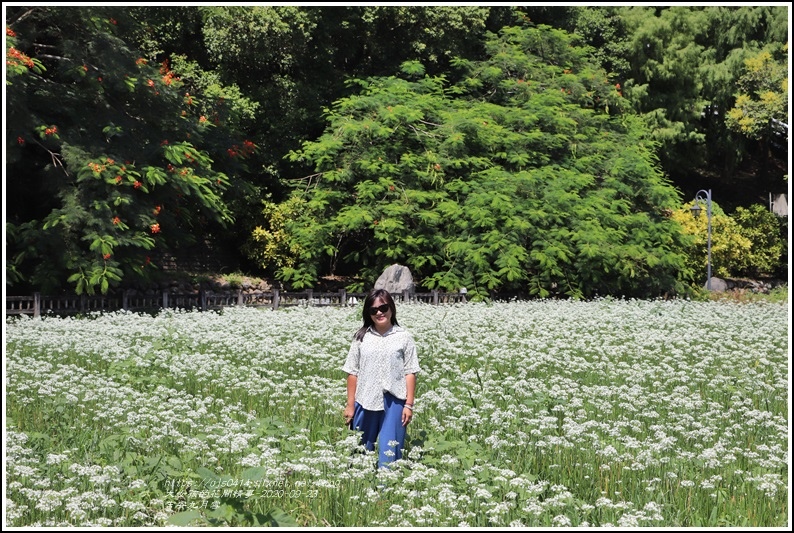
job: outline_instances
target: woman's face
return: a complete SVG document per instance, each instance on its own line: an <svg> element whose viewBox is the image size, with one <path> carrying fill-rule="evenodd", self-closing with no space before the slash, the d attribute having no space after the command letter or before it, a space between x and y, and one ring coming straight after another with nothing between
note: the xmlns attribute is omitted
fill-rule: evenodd
<svg viewBox="0 0 794 533"><path fill-rule="evenodd" d="M375 326L378 331L383 332L387 331L391 326L392 312L387 303L381 298L375 298L370 309L370 315ZM378 308L374 315L372 313L372 309ZM385 307L385 311L380 310Z"/></svg>

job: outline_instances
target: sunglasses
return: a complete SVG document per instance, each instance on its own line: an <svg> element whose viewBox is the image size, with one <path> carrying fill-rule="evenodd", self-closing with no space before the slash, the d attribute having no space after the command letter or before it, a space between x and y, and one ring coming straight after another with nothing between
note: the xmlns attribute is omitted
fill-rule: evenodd
<svg viewBox="0 0 794 533"><path fill-rule="evenodd" d="M370 307L369 309L369 313L370 315L374 315L379 311L383 314L385 314L389 309L390 308L388 304L382 304L382 305L375 307Z"/></svg>

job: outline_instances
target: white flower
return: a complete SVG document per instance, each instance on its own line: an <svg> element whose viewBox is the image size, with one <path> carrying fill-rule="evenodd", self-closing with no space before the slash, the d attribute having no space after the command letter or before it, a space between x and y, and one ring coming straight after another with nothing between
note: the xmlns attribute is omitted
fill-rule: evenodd
<svg viewBox="0 0 794 533"><path fill-rule="evenodd" d="M49 465L55 464L59 464L64 461L69 457L64 454L48 454L46 458L46 463Z"/></svg>

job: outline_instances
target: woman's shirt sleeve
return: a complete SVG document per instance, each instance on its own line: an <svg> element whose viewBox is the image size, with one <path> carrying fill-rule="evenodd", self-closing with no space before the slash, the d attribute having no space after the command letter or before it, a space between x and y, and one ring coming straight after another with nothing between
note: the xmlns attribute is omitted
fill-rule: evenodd
<svg viewBox="0 0 794 533"><path fill-rule="evenodd" d="M360 341L354 340L351 344L343 369L347 374L358 375L360 368Z"/></svg>
<svg viewBox="0 0 794 533"><path fill-rule="evenodd" d="M419 373L421 370L419 364L416 346L412 336L408 334L408 338L406 342L404 354L404 375Z"/></svg>

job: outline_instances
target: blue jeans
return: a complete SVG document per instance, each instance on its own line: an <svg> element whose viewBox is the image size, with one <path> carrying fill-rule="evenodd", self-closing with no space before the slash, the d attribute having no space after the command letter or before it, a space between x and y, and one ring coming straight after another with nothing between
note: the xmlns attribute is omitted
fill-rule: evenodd
<svg viewBox="0 0 794 533"><path fill-rule="evenodd" d="M374 451L375 442L378 441L378 468L382 468L402 457L406 433L406 428L402 424L402 412L405 401L397 398L390 393L384 392L384 411L372 411L364 409L358 402L355 403L352 427L356 430L363 431L361 442L367 450ZM391 447L388 443L397 441L397 445Z"/></svg>

